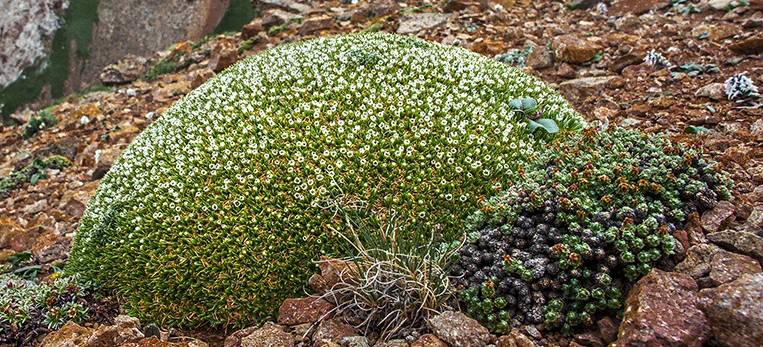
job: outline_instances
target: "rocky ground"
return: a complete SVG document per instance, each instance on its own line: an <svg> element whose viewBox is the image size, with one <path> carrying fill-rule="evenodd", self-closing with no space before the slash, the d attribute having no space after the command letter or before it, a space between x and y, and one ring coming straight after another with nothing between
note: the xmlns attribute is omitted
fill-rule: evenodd
<svg viewBox="0 0 763 347"><path fill-rule="evenodd" d="M24 140L24 126L0 128L0 180L26 168L27 175L0 193L0 260L30 249L43 275L65 261L81 214L103 175L132 139L177 100L237 60L280 44L321 36L364 31L398 32L465 48L492 57L530 45L534 47L525 61L525 70L557 88L589 119L666 135L687 145L701 147L706 155L732 174L735 184L734 199L696 217L674 235L679 242L678 265L669 272L654 270L630 291L623 320L602 319L594 330L568 338L545 333L541 327L524 327L502 337L492 336L475 322L459 314L432 320L431 333L416 339L391 341L377 346L391 347L422 346L479 347L491 344L499 346L757 346L763 339L763 237L763 109L753 102L739 103L726 98L722 82L736 73L745 72L759 88L763 88L763 3L758 0L729 11L735 4L726 0L693 3L701 12L692 11L689 2L661 0L622 0L610 6L598 6L592 1L422 1L323 1L255 0L271 5L241 31L196 42L182 42L147 59L131 56L104 70L101 79L110 89L67 98L49 109L59 122ZM235 332L203 331L163 331L124 316L65 327L46 336L43 331L31 344L50 346L94 346L98 345L169 346L320 346L365 347L374 343L374 335L364 336L338 319L320 319L332 304L315 298L288 300L281 309L278 323ZM34 161L57 155L70 159L72 166L49 169L34 177ZM642 59L653 49L675 67L670 70L645 64ZM29 111L12 115L15 121L24 125L37 113ZM330 278L332 269L323 269L323 277ZM156 79L137 79L147 73ZM706 71L711 63L720 71Z"/></svg>

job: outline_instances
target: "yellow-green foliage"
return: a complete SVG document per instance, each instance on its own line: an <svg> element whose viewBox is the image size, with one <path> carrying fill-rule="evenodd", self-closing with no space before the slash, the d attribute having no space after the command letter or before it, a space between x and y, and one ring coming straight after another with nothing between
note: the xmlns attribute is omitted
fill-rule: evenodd
<svg viewBox="0 0 763 347"><path fill-rule="evenodd" d="M375 212L393 208L425 227L439 223L444 233L458 230L469 210L481 197L495 195L517 161L530 155L544 142L528 134L523 114L516 114L508 102L517 97L530 96L544 105L542 117L554 119L562 129L578 129L584 121L557 93L523 72L462 49L388 34L371 34L325 38L282 46L246 59L211 80L178 102L136 138L100 183L99 189L84 213L67 268L111 289L123 297L127 311L146 319L174 325L218 325L241 324L270 318L284 298L301 294L316 257L336 250L329 228L342 229L337 207L365 206Z"/></svg>

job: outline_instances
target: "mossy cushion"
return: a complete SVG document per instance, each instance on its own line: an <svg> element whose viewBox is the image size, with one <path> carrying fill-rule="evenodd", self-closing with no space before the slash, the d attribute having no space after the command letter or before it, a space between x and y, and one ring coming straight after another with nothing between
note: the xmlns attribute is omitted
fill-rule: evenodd
<svg viewBox="0 0 763 347"><path fill-rule="evenodd" d="M542 105L542 117L554 119L562 129L580 129L584 121L563 98L532 76L466 50L389 34L368 34L326 38L284 45L238 63L186 96L140 134L105 176L82 218L66 271L91 279L121 296L129 313L168 325L238 325L270 318L285 297L301 294L315 258L336 251L329 229L340 226L336 208L363 207L379 212L392 207L425 226L439 224L444 232L459 230L463 219L481 197L495 195L518 160L532 154L544 142L528 133L523 114L516 113L508 103L516 97L532 97Z"/></svg>

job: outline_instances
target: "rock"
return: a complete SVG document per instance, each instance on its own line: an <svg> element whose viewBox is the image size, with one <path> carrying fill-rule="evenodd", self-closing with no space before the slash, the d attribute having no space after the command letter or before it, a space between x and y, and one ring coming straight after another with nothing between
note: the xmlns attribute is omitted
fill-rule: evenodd
<svg viewBox="0 0 763 347"><path fill-rule="evenodd" d="M614 16L622 16L629 13L638 16L646 13L651 10L655 10L664 8L670 5L670 0L620 0L610 7L608 13Z"/></svg>
<svg viewBox="0 0 763 347"><path fill-rule="evenodd" d="M483 347L490 343L491 338L488 329L479 324L476 320L468 317L460 312L447 311L429 319L428 324L434 335L442 340L452 347Z"/></svg>
<svg viewBox="0 0 763 347"><path fill-rule="evenodd" d="M46 146L43 149L34 151L32 155L33 158L45 158L54 155L59 155L73 161L77 154L78 154L78 150L82 143L81 139L70 138L57 141Z"/></svg>
<svg viewBox="0 0 763 347"><path fill-rule="evenodd" d="M323 15L324 16L313 17L303 22L299 29L299 34L302 35L312 34L324 30L330 29L334 26L334 21L332 17L327 16Z"/></svg>
<svg viewBox="0 0 763 347"><path fill-rule="evenodd" d="M28 250L37 235L28 233L27 231L15 222L8 219L0 219L0 249L6 248L10 248L17 252Z"/></svg>
<svg viewBox="0 0 763 347"><path fill-rule="evenodd" d="M556 75L562 78L571 79L577 77L577 71L570 66L570 65L566 63L562 63L558 69L556 73Z"/></svg>
<svg viewBox="0 0 763 347"><path fill-rule="evenodd" d="M295 341L292 335L283 331L280 326L271 323L267 323L261 328L256 330L249 335L241 338L241 347L294 347Z"/></svg>
<svg viewBox="0 0 763 347"><path fill-rule="evenodd" d="M537 70L542 70L553 66L553 53L544 45L538 45L532 42L533 49L527 57L525 61L525 65Z"/></svg>
<svg viewBox="0 0 763 347"><path fill-rule="evenodd" d="M106 86L127 84L134 81L141 77L147 70L148 63L148 59L131 54L129 54L115 64L107 65L102 71L99 77L101 82Z"/></svg>
<svg viewBox="0 0 763 347"><path fill-rule="evenodd" d="M763 264L763 238L752 233L728 231L723 231L709 234L706 236L710 241L728 250L750 256Z"/></svg>
<svg viewBox="0 0 763 347"><path fill-rule="evenodd" d="M503 53L507 50L507 46L504 42L500 41L492 40L481 40L481 41L473 43L470 49L474 52L492 57L493 56Z"/></svg>
<svg viewBox="0 0 763 347"><path fill-rule="evenodd" d="M619 57L610 65L609 69L614 72L619 73L628 66L640 63L642 61L642 57L631 53L632 54L627 54Z"/></svg>
<svg viewBox="0 0 763 347"><path fill-rule="evenodd" d="M269 11L269 13L263 17L260 24L263 28L266 33L273 27L282 25L287 22L291 19L291 15L281 11Z"/></svg>
<svg viewBox="0 0 763 347"><path fill-rule="evenodd" d="M587 77L570 80L560 83L559 88L560 91L563 95L574 103L582 100L589 96L598 94L602 91L608 88L611 82L614 81L617 76L605 76L601 77Z"/></svg>
<svg viewBox="0 0 763 347"><path fill-rule="evenodd" d="M241 346L241 340L242 338L250 335L258 329L256 326L253 326L239 330L228 336L225 340L223 346L226 347L237 347Z"/></svg>
<svg viewBox="0 0 763 347"><path fill-rule="evenodd" d="M616 340L618 332L618 325L611 317L606 317L596 322L599 329L599 332L605 344L607 345Z"/></svg>
<svg viewBox="0 0 763 347"><path fill-rule="evenodd" d="M569 0L564 2L568 9L588 9L593 7L601 1L599 0Z"/></svg>
<svg viewBox="0 0 763 347"><path fill-rule="evenodd" d="M745 223L743 224L742 229L744 231L753 233L763 229L763 206L759 205L753 206L753 208ZM760 169L763 171L763 168ZM760 173L763 175L763 172Z"/></svg>
<svg viewBox="0 0 763 347"><path fill-rule="evenodd" d="M532 337L536 339L541 339L542 335L538 329L533 325L525 325L523 327L526 333Z"/></svg>
<svg viewBox="0 0 763 347"><path fill-rule="evenodd" d="M309 278L308 283L313 290L317 293L321 295L326 293L326 292L329 288L326 281L323 277L323 276L318 274L314 274Z"/></svg>
<svg viewBox="0 0 763 347"><path fill-rule="evenodd" d="M696 308L697 296L697 284L689 275L665 272L654 268L650 273L638 281L628 295L622 323L619 330L618 339L609 347L700 347L710 337L710 329L702 312Z"/></svg>
<svg viewBox="0 0 763 347"><path fill-rule="evenodd" d="M322 256L318 264L321 271L321 275L325 281L328 288L332 287L339 283L343 280L347 280L350 276L351 271L347 263L341 260Z"/></svg>
<svg viewBox="0 0 763 347"><path fill-rule="evenodd" d="M625 31L632 30L638 28L641 24L640 18L632 14L627 14L615 20L614 25L616 30L621 31Z"/></svg>
<svg viewBox="0 0 763 347"><path fill-rule="evenodd" d="M266 31L261 23L263 21L258 18L245 25L241 30L241 39L246 40L255 37L260 33Z"/></svg>
<svg viewBox="0 0 763 347"><path fill-rule="evenodd" d="M44 264L65 258L69 253L71 242L71 238L59 236L59 233L54 231L43 233L41 236L37 237L31 247L31 251L35 257L40 263Z"/></svg>
<svg viewBox="0 0 763 347"><path fill-rule="evenodd" d="M459 0L449 0L445 5L443 9L446 12L457 12L466 9L471 3Z"/></svg>
<svg viewBox="0 0 763 347"><path fill-rule="evenodd" d="M409 347L409 344L403 339L394 339L384 342L378 342L373 346L376 347Z"/></svg>
<svg viewBox="0 0 763 347"><path fill-rule="evenodd" d="M592 59L602 48L602 47L586 38L572 34L556 36L553 40L554 57L559 60L577 64L586 62Z"/></svg>
<svg viewBox="0 0 763 347"><path fill-rule="evenodd" d="M715 255L723 251L721 248L715 245L707 243L695 245L689 248L686 253L686 258L676 266L675 271L681 273L689 275L696 281L709 275L712 261Z"/></svg>
<svg viewBox="0 0 763 347"><path fill-rule="evenodd" d="M593 332L588 332L586 333L579 334L575 336L575 341L585 346L596 347L604 347L604 343L601 337L597 333Z"/></svg>
<svg viewBox="0 0 763 347"><path fill-rule="evenodd" d="M58 208L61 209L69 215L77 218L81 217L88 202L97 188L100 181L96 180L83 185L76 189L67 190L61 197Z"/></svg>
<svg viewBox="0 0 763 347"><path fill-rule="evenodd" d="M195 89L204 83L210 78L214 76L215 74L213 70L208 68L204 68L202 69L194 70L188 75L188 79L190 82L190 88Z"/></svg>
<svg viewBox="0 0 763 347"><path fill-rule="evenodd" d="M403 15L400 19L398 28L396 32L399 34L406 34L417 33L425 29L429 29L437 27L441 25L447 21L450 15L447 14L427 12L429 13L410 13Z"/></svg>
<svg viewBox="0 0 763 347"><path fill-rule="evenodd" d="M419 338L414 342L409 347L451 347L433 334L425 334Z"/></svg>
<svg viewBox="0 0 763 347"><path fill-rule="evenodd" d="M706 233L716 232L726 228L734 219L735 207L730 201L719 201L712 210L705 212L702 216L700 221L703 229Z"/></svg>
<svg viewBox="0 0 763 347"><path fill-rule="evenodd" d="M48 208L48 204L47 200L43 199L41 199L31 204L26 206L21 209L22 213L29 215L36 214Z"/></svg>
<svg viewBox="0 0 763 347"><path fill-rule="evenodd" d="M728 47L734 52L740 54L757 54L763 52L763 33L759 33L755 35L738 42L733 43Z"/></svg>
<svg viewBox="0 0 763 347"><path fill-rule="evenodd" d="M369 347L369 343L368 339L364 336L348 336L350 337L345 337L341 339L340 344L341 347Z"/></svg>
<svg viewBox="0 0 763 347"><path fill-rule="evenodd" d="M760 342L763 341L763 274L759 273L752 275L744 275L735 281L715 288L701 290L699 294L698 306L705 314L710 324L715 341L719 346L734 347L749 347L760 346Z"/></svg>
<svg viewBox="0 0 763 347"><path fill-rule="evenodd" d="M238 58L237 48L234 42L227 40L222 40L216 44L212 50L209 66L211 67L214 72L220 72L236 62Z"/></svg>
<svg viewBox="0 0 763 347"><path fill-rule="evenodd" d="M715 255L710 266L711 268L709 275L713 285L716 286L733 281L745 274L755 274L761 272L761 266L757 261L747 256L726 251L722 251Z"/></svg>
<svg viewBox="0 0 763 347"><path fill-rule="evenodd" d="M78 325L70 321L58 330L50 333L44 337L41 343L41 347L74 347L85 346L91 334L91 330Z"/></svg>
<svg viewBox="0 0 763 347"><path fill-rule="evenodd" d="M100 150L96 151L95 157L96 161L95 169L90 177L94 180L98 180L104 177L107 172L109 171L125 148L124 146L114 146Z"/></svg>
<svg viewBox="0 0 763 347"><path fill-rule="evenodd" d="M523 334L518 330L513 328L509 335L517 347L536 347L536 345L530 338Z"/></svg>
<svg viewBox="0 0 763 347"><path fill-rule="evenodd" d="M695 96L702 97L707 97L713 100L722 100L726 99L725 88L724 83L712 83L700 88L695 92Z"/></svg>
<svg viewBox="0 0 763 347"><path fill-rule="evenodd" d="M323 320L319 323L313 338L316 344L323 343L327 341L336 343L342 340L342 338L350 336L356 336L358 332L355 328L335 318Z"/></svg>
<svg viewBox="0 0 763 347"><path fill-rule="evenodd" d="M286 299L279 308L279 312L278 323L288 325L295 325L305 323L312 323L323 319L328 318L334 306L327 301L317 296L311 296L306 298L290 299Z"/></svg>
<svg viewBox="0 0 763 347"><path fill-rule="evenodd" d="M642 121L638 119L630 117L621 120L618 125L621 127L626 128L634 128L638 126Z"/></svg>
<svg viewBox="0 0 763 347"><path fill-rule="evenodd" d="M710 40L717 41L738 35L743 32L741 26L737 25L730 24L710 25L701 24L693 28L691 32L691 36L695 37L699 37L700 35L707 34Z"/></svg>

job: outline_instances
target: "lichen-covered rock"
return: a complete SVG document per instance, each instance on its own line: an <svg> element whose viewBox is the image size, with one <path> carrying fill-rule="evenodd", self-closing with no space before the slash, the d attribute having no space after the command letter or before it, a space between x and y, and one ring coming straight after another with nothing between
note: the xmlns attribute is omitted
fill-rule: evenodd
<svg viewBox="0 0 763 347"><path fill-rule="evenodd" d="M723 231L709 234L706 236L710 241L722 247L732 251L747 255L763 263L763 238L755 234L746 232Z"/></svg>
<svg viewBox="0 0 763 347"><path fill-rule="evenodd" d="M585 121L558 94L537 79L498 62L461 49L384 33L324 38L279 47L247 59L216 76L177 103L135 139L106 174L82 218L66 271L79 273L124 297L126 311L170 325L212 324L222 325L271 319L281 301L300 292L312 271L309 265L321 255L337 251L330 229L343 230L338 208L367 207L380 215L393 208L410 217L410 222L431 227L439 223L445 231L456 232L471 206L482 196L495 194L521 159L530 156L544 143L542 134L529 135L524 116L508 103L518 97L532 97L544 106L541 117L554 119L562 130L580 128Z"/></svg>
<svg viewBox="0 0 763 347"><path fill-rule="evenodd" d="M620 326L618 340L611 344L612 347L700 347L710 337L710 329L703 313L696 307L697 301L697 284L689 275L663 272L654 268L651 273L638 281L627 298L623 321Z"/></svg>
<svg viewBox="0 0 763 347"><path fill-rule="evenodd" d="M705 314L710 324L715 341L719 346L730 347L755 347L760 346L763 339L763 274L758 273L754 275L744 275L735 281L715 288L701 290L699 294L698 306Z"/></svg>
<svg viewBox="0 0 763 347"><path fill-rule="evenodd" d="M295 343L294 337L290 334L284 331L280 326L271 323L267 323L261 328L256 330L249 335L241 338L241 347L293 347Z"/></svg>

